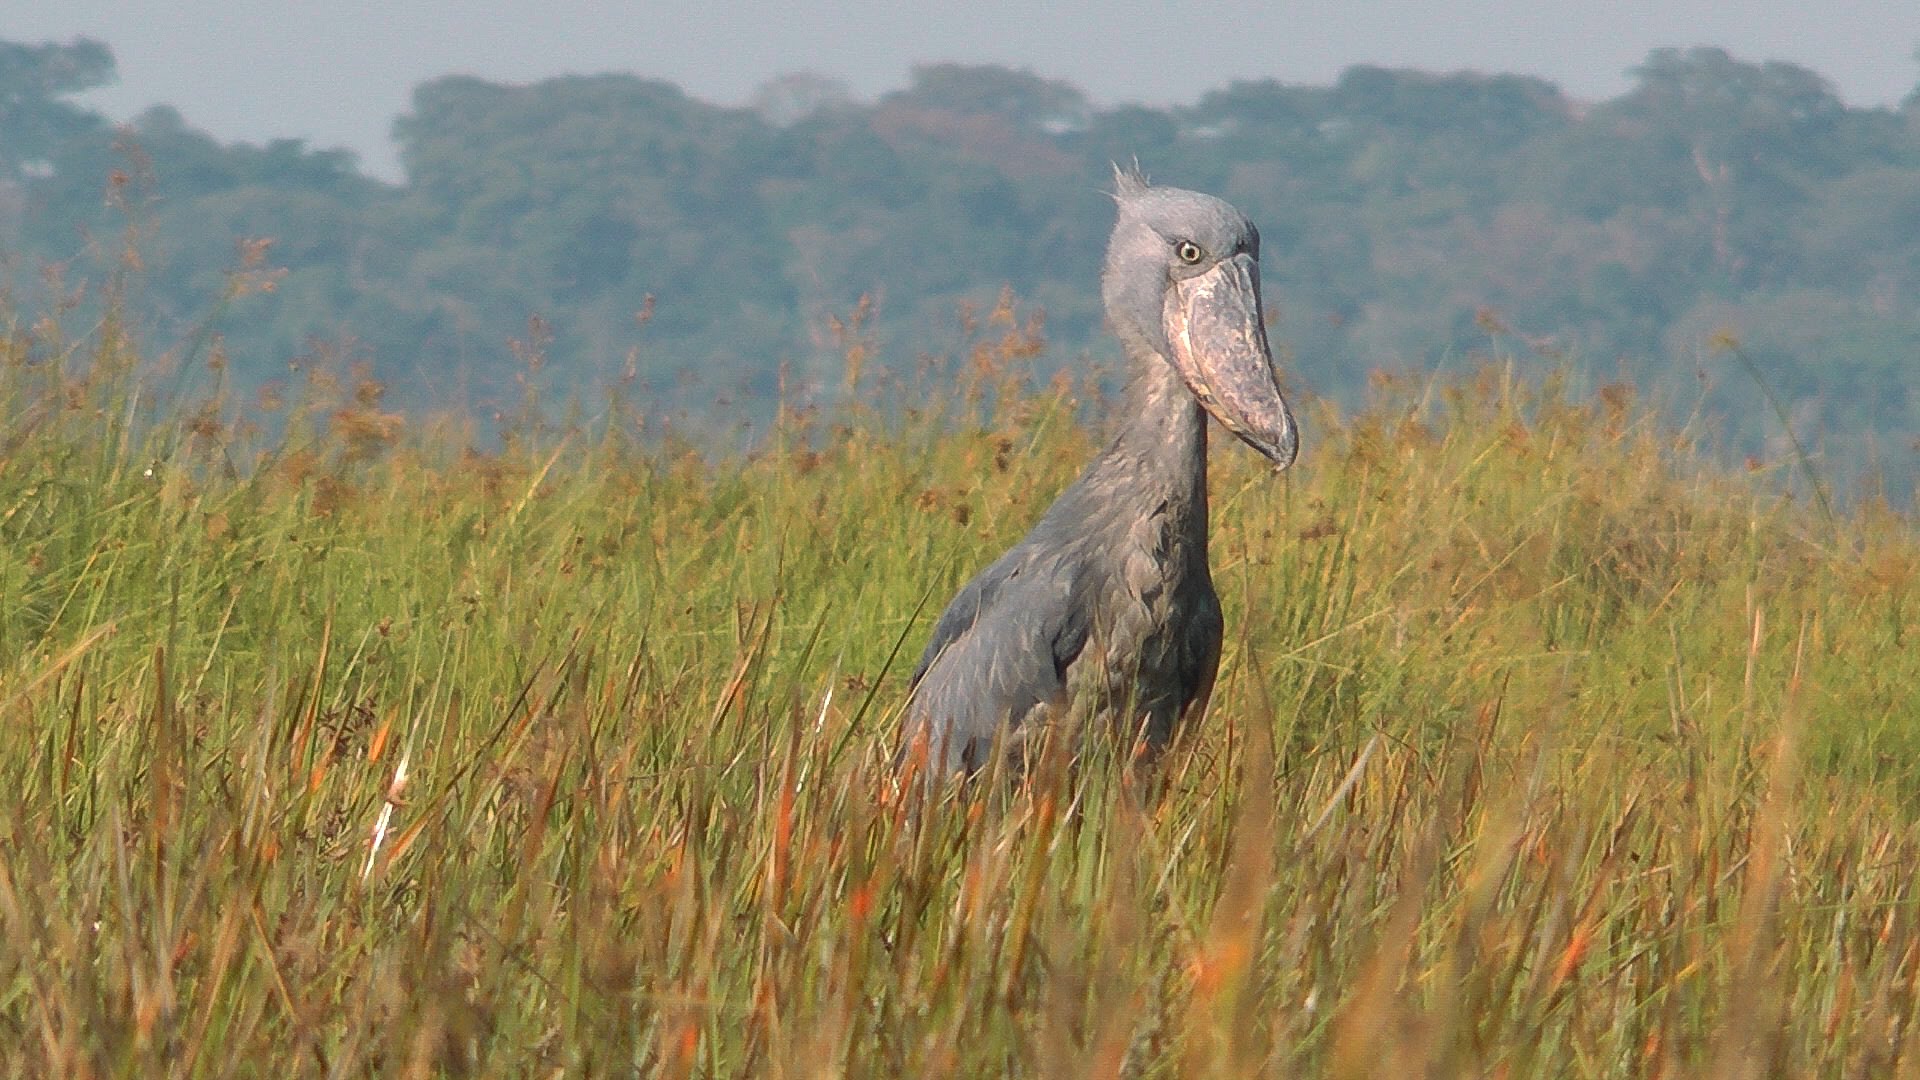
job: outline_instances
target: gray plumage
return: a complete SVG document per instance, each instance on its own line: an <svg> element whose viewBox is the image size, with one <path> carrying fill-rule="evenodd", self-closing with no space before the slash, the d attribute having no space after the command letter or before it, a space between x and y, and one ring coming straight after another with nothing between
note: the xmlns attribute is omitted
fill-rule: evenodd
<svg viewBox="0 0 1920 1080"><path fill-rule="evenodd" d="M940 616L913 679L902 754L924 753L935 772L973 771L984 765L997 737L1013 753L1077 702L1128 744L1138 736L1152 752L1169 743L1183 714L1203 708L1217 669L1223 624L1207 556L1206 414L1210 413L1283 469L1295 457L1298 435L1274 377L1260 307L1257 230L1236 209L1209 195L1148 185L1138 174L1119 173L1115 197L1119 211L1101 283L1109 323L1136 369L1112 440L1079 478L1060 495L1025 538L966 585Z"/></svg>

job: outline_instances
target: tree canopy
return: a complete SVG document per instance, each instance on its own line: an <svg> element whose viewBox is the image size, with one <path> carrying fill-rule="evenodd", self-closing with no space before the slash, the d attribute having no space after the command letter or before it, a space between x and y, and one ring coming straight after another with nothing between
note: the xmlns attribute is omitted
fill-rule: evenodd
<svg viewBox="0 0 1920 1080"><path fill-rule="evenodd" d="M1138 160L1157 180L1221 193L1261 223L1265 274L1291 368L1315 392L1355 398L1377 368L1424 370L1497 348L1571 364L1596 381L1625 377L1687 406L1703 397L1732 447L1761 453L1785 436L1759 385L1770 387L1836 476L1877 466L1903 487L1915 479L1920 400L1911 392L1920 353L1920 90L1897 109L1850 108L1817 73L1784 62L1750 63L1713 48L1655 50L1619 98L1581 103L1539 78L1354 66L1329 87L1238 81L1181 108L1098 107L1071 85L1007 67L934 63L914 70L909 86L864 103L835 81L803 73L771 81L748 109L709 105L666 83L623 74L559 78L522 86L454 76L422 84L394 128L407 177L397 186L364 177L350 154L283 139L264 146L219 143L164 106L119 129L71 98L115 78L109 48L84 40L44 46L0 42L0 252L17 292L31 292L48 264L73 277L109 272L130 224L150 270L138 300L161 335L216 324L235 379L264 383L320 343L349 343L405 401L441 401L456 386L479 400L513 381L515 340L535 317L551 330L544 377L583 391L638 360L642 378L668 396L691 375L728 394L770 395L784 366L790 389L833 381L827 322L870 296L880 360L905 365L949 345L962 307L988 305L1003 288L1045 309L1053 363L1104 354L1096 278L1110 212L1101 194L1113 162ZM273 293L220 302L243 241L264 237L284 274Z"/></svg>

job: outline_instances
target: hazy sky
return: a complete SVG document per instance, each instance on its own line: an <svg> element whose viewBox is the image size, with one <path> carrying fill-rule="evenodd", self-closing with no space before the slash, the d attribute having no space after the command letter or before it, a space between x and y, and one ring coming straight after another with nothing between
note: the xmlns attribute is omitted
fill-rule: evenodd
<svg viewBox="0 0 1920 1080"><path fill-rule="evenodd" d="M528 81L563 73L622 71L672 80L706 101L741 103L771 75L805 69L841 78L866 97L903 85L913 62L936 60L1007 63L1071 81L1099 102L1185 103L1238 77L1324 84L1352 63L1528 73L1550 78L1578 97L1605 98L1627 87L1626 71L1654 47L1714 44L1746 60L1785 59L1825 74L1853 105L1893 105L1920 83L1920 0L1844 0L1818 5L1795 0L1363 0L1316 4L1246 0L1152 3L1135 0L972 0L968 4L857 0L780 6L726 0L623 3L612 0L305 0L295 3L200 0L0 0L0 39L31 42L91 35L113 47L121 83L85 100L119 119L159 102L177 106L189 122L229 141L291 136L359 151L368 170L394 178L400 172L387 134L415 84L439 75L462 72L502 81Z"/></svg>

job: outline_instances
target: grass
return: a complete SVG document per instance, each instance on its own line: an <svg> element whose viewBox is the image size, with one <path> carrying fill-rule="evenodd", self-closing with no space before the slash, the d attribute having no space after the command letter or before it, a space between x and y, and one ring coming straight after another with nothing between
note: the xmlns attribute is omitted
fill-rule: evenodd
<svg viewBox="0 0 1920 1080"><path fill-rule="evenodd" d="M512 426L500 451L475 453L467 425L387 414L370 381L314 372L259 436L231 404L150 417L130 376L138 350L108 310L101 327L75 339L19 327L0 344L0 1059L6 1075L1304 1076L1920 1076L1920 651L1912 640L1920 541L1909 519L1868 504L1829 518L1775 495L1765 477L1717 472L1617 387L1577 398L1504 362L1437 386L1382 377L1375 403L1354 414L1314 410L1300 466L1276 480L1231 441L1216 444L1214 563L1230 626L1221 679L1205 729L1147 785L1103 758L916 806L888 768L905 673L950 591L1024 530L1091 452L1088 386L1027 389L1020 373L1039 345L1008 309L983 321L955 379L861 387L839 412L787 412L759 452L716 460L640 433L621 407L571 429Z"/></svg>

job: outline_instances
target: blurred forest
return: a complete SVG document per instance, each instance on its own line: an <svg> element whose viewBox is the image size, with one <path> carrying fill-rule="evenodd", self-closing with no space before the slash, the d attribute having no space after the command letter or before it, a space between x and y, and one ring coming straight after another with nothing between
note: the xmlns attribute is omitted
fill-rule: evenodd
<svg viewBox="0 0 1920 1080"><path fill-rule="evenodd" d="M1920 89L1896 109L1850 109L1818 73L1780 62L1748 63L1711 48L1654 51L1620 98L1583 103L1538 78L1351 67L1330 87L1239 81L1180 108L1097 107L1071 85L996 66L925 65L906 88L866 102L818 75L780 77L743 108L701 103L669 84L626 75L573 76L520 86L452 76L421 85L394 127L407 177L397 186L362 175L352 154L289 141L223 145L165 106L120 127L72 99L117 77L108 46L0 43L0 268L13 312L54 310L118 275L150 352L170 352L182 383L205 379L209 355L237 392L271 388L317 353L368 362L399 402L484 409L515 394L529 367L548 390L585 399L623 379L671 410L766 410L776 394L830 394L842 375L835 323L872 298L860 331L880 365L906 366L962 347L966 310L989 311L1004 288L1044 313L1049 365L1110 362L1114 349L1100 333L1097 272L1112 209L1103 196L1113 162L1137 159L1156 180L1222 194L1260 223L1267 293L1292 380L1316 393L1354 401L1376 371L1427 371L1498 350L1599 383L1625 379L1684 418L1702 416L1727 451L1776 468L1789 458L1782 411L1824 476L1842 486L1881 474L1904 499L1920 469Z"/></svg>

